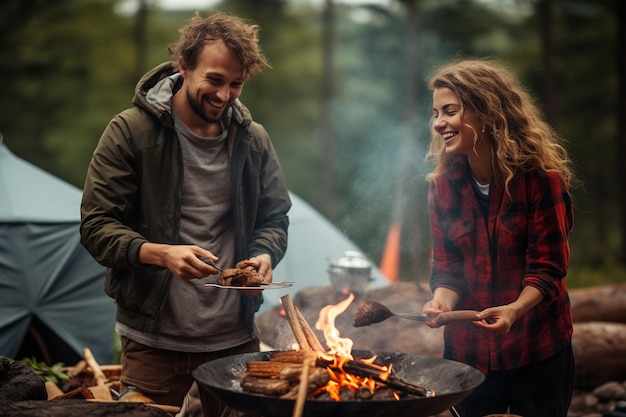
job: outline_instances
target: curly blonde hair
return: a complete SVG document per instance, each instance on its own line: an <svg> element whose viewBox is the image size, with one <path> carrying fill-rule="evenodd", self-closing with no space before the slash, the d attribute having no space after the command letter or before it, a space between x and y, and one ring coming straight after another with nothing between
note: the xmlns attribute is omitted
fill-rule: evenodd
<svg viewBox="0 0 626 417"><path fill-rule="evenodd" d="M261 51L259 44L259 26L247 22L241 18L221 12L215 12L203 18L197 11L187 25L179 29L180 39L169 46L168 50L176 67L178 67L178 58L182 57L186 65L193 69L197 62L198 55L206 43L215 40L221 40L240 62L244 70L245 79L249 79L266 67L270 67L267 60Z"/></svg>
<svg viewBox="0 0 626 417"><path fill-rule="evenodd" d="M503 179L508 194L508 187L516 172L526 172L538 169L544 172L557 172L568 187L575 180L572 165L562 139L544 120L530 95L511 72L500 64L485 60L462 60L443 67L436 72L429 82L429 89L448 88L458 96L463 108L471 108L492 138L494 157L494 171L496 178ZM431 119L431 140L426 159L434 163L434 170L427 175L427 179L431 180L446 171L448 158L443 140L433 127L433 120Z"/></svg>

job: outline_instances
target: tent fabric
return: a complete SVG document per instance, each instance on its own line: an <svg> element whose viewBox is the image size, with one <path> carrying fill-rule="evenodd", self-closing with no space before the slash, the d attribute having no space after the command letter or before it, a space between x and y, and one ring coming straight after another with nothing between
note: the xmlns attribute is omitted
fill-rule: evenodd
<svg viewBox="0 0 626 417"><path fill-rule="evenodd" d="M0 135L0 223L37 222L50 223L75 222L80 219L80 204L82 192L71 185L51 175L45 171L17 157L3 144Z"/></svg>
<svg viewBox="0 0 626 417"><path fill-rule="evenodd" d="M105 268L97 263L80 244L79 233L81 191L12 154L4 144L0 141L0 355L16 359L18 352L32 319L36 317L57 335L81 358L84 347L89 347L98 362L105 364L113 360L115 306L113 300L106 295L103 288Z"/></svg>
<svg viewBox="0 0 626 417"><path fill-rule="evenodd" d="M0 355L11 357L16 354L27 330L31 318L35 316L57 334L81 356L83 347L90 347L99 363L110 363L113 354L114 302L104 293L103 282L105 268L95 262L79 242L79 232L81 191L12 154L0 140ZM293 205L289 213L290 221L288 247L284 258L274 271L273 281L295 281L292 287L264 291L265 303L261 306L260 313L280 304L280 297L286 294L294 295L304 288L330 285L329 265L343 256L346 251L363 252L345 234L297 195L290 193ZM371 287L387 286L387 280L373 264Z"/></svg>
<svg viewBox="0 0 626 417"><path fill-rule="evenodd" d="M277 266L273 272L273 282L294 281L293 286L276 290L267 290L263 292L264 300L259 312L264 312L279 304L282 296L290 294L294 297L297 292L308 287L316 287L330 285L330 277L328 271L330 264L343 257L346 251L351 251L363 253L361 249L334 225L305 201L293 193L290 193L293 205L289 213L290 220L287 251L284 258ZM371 287L381 287L389 284L383 274L372 262L372 276Z"/></svg>

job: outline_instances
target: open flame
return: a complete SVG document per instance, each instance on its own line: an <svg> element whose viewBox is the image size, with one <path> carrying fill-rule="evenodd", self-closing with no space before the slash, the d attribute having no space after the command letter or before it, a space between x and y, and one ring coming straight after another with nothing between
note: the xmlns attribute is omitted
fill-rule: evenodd
<svg viewBox="0 0 626 417"><path fill-rule="evenodd" d="M353 393L364 390L374 393L382 384L371 378L354 375L344 370L344 366L349 360L354 360L352 353L353 341L348 338L342 338L335 324L336 317L343 313L354 300L354 296L351 292L346 299L334 305L328 305L321 309L315 327L323 332L328 348L327 352L319 353L319 357L329 362L328 371L331 379L326 386L320 388L313 396L325 391L334 401L340 401L340 394L342 389L348 389ZM371 358L358 360L375 368L382 373L378 376L384 380L391 374L391 367L374 365L376 355ZM399 400L399 395L394 392L394 397Z"/></svg>
<svg viewBox="0 0 626 417"><path fill-rule="evenodd" d="M318 319L315 325L316 329L323 331L326 342L329 349L327 353L330 356L335 355L351 359L353 359L351 354L353 343L352 339L340 337L340 332L335 326L336 317L345 311L354 299L354 295L350 293L347 299L337 304L324 306L320 311Z"/></svg>

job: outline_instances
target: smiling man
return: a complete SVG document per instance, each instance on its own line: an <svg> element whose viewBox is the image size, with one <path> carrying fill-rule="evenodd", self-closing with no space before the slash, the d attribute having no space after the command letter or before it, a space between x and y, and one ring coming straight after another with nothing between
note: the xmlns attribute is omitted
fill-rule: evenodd
<svg viewBox="0 0 626 417"><path fill-rule="evenodd" d="M234 16L216 12L204 18L197 14L180 31L180 39L169 47L173 61L162 64L144 76L137 85L132 107L115 116L102 134L88 169L81 208L81 241L96 260L108 268L104 290L117 302L116 330L122 337L122 388L135 387L157 403L180 406L193 382L191 371L204 362L226 356L259 350L259 341L254 332L254 315L263 300L260 291L244 291L205 287L206 283L219 283L219 271L245 259L267 283L272 282L272 271L285 254L287 243L288 213L291 203L282 171L271 141L264 128L253 120L249 111L238 99L246 81L268 65L258 45L258 28ZM203 400L204 416L222 416L223 404Z"/></svg>

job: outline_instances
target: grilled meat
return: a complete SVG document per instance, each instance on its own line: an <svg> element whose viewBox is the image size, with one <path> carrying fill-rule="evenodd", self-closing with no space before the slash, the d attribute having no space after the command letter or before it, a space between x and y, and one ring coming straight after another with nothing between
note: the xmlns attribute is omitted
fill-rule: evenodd
<svg viewBox="0 0 626 417"><path fill-rule="evenodd" d="M252 266L245 263L247 261L242 261L233 268L225 268L220 278L220 284L226 286L256 286L265 283L264 277L257 272Z"/></svg>

